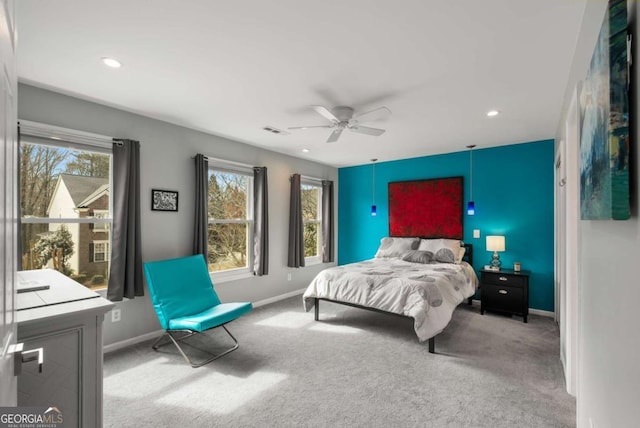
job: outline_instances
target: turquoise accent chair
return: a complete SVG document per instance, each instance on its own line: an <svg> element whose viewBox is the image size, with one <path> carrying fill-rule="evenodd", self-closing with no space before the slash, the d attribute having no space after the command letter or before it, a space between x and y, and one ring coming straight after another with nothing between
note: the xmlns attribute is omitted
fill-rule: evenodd
<svg viewBox="0 0 640 428"><path fill-rule="evenodd" d="M200 255L144 263L144 270L152 302L160 323L166 333L153 343L152 348L157 351L159 347L173 342L187 362L193 367L199 367L219 358L237 349L239 345L236 339L224 325L253 310L251 302L221 303L214 289L204 257ZM178 342L216 327L222 327L234 341L234 346L219 354L213 355L200 363L193 362L186 354ZM171 342L159 344L165 336L169 337Z"/></svg>

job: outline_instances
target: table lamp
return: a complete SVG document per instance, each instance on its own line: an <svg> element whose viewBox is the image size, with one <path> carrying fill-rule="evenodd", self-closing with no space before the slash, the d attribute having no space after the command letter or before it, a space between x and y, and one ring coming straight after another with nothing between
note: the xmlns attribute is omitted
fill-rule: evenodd
<svg viewBox="0 0 640 428"><path fill-rule="evenodd" d="M498 252L502 252L505 251L505 236L486 236L486 247L487 251L493 251L493 255L491 260L490 265L493 269L498 270L500 269L501 263Z"/></svg>

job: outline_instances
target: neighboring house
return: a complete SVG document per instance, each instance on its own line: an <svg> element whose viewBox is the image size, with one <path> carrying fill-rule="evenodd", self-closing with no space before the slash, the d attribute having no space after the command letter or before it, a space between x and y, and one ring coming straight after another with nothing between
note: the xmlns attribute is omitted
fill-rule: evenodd
<svg viewBox="0 0 640 428"><path fill-rule="evenodd" d="M47 212L49 218L62 218L66 219L85 218L107 218L109 213L109 179L67 174L60 174L57 181ZM88 281L95 276L107 277L109 265L109 223L76 223L70 222L65 224L71 234L74 245L74 252L68 261L74 275L85 275ZM50 223L48 229L52 232L60 228L61 223Z"/></svg>

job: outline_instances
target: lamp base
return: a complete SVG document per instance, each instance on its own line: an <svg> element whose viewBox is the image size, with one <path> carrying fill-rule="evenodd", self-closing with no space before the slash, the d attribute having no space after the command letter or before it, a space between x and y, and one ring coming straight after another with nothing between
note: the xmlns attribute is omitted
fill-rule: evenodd
<svg viewBox="0 0 640 428"><path fill-rule="evenodd" d="M493 270L500 270L501 265L501 261L499 257L499 255L497 251L494 251L490 264Z"/></svg>

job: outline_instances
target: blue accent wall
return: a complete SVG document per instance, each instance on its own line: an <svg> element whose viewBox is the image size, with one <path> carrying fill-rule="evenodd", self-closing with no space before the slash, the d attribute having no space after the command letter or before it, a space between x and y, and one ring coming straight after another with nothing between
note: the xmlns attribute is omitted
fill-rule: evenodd
<svg viewBox="0 0 640 428"><path fill-rule="evenodd" d="M373 196L372 179L372 164L339 169L338 229L338 265L369 259L374 256L382 237L388 236L388 183L395 181L463 176L464 188L464 241L474 245L474 267L478 270L490 261L492 253L486 251L486 235L505 235L506 251L500 254L504 267L512 268L514 260L522 263L522 269L531 271L529 304L531 308L554 311L554 183L554 140L546 140L485 149L473 149L473 197L475 204L475 216L466 215L466 204L469 199L469 151L387 162L375 163L375 202L377 206L377 216L371 216L370 211ZM481 238L473 239L473 229L481 230Z"/></svg>

